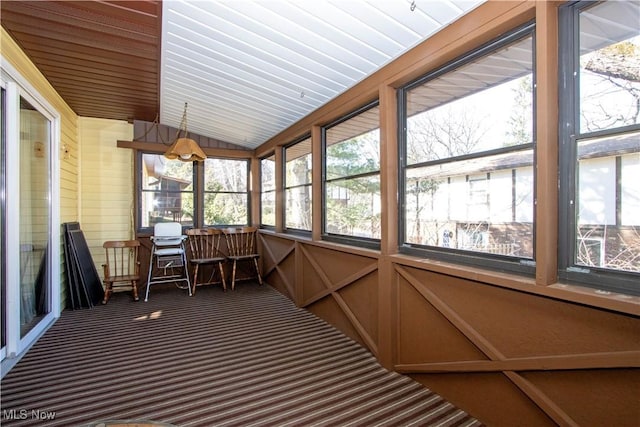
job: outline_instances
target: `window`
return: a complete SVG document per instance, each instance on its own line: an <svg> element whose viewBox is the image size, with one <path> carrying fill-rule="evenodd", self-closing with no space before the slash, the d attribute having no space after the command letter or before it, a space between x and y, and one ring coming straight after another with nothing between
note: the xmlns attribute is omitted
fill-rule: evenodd
<svg viewBox="0 0 640 427"><path fill-rule="evenodd" d="M225 225L247 225L249 220L248 213L248 174L249 162L245 160L207 158L204 163L204 226Z"/></svg>
<svg viewBox="0 0 640 427"><path fill-rule="evenodd" d="M379 120L379 108L376 102L335 123L323 128L324 160L324 217L323 232L325 238L368 246L378 247L380 236L380 153Z"/></svg>
<svg viewBox="0 0 640 427"><path fill-rule="evenodd" d="M276 208L275 203L276 186L275 177L275 154L268 157L261 159L260 165L261 181L261 226L275 227L276 223L275 218L275 212Z"/></svg>
<svg viewBox="0 0 640 427"><path fill-rule="evenodd" d="M433 256L449 260L502 268L518 272L532 272L534 253L534 125L533 25L528 25L465 56L421 78L401 90L400 97L404 125L400 137L402 147L401 172L401 252Z"/></svg>
<svg viewBox="0 0 640 427"><path fill-rule="evenodd" d="M307 137L301 141L295 143L285 148L285 177L284 181L285 193L285 227L290 230L298 230L311 231L312 211L312 171L311 138Z"/></svg>
<svg viewBox="0 0 640 427"><path fill-rule="evenodd" d="M560 277L606 291L640 294L640 188L637 183L640 179L640 72L637 67L640 62L640 5L636 2L580 2L561 8L561 73L562 81L560 99L568 101L561 106L560 195Z"/></svg>
<svg viewBox="0 0 640 427"><path fill-rule="evenodd" d="M179 222L185 227L193 227L196 223L194 219L195 215L194 194L194 163L169 160L160 154L151 154L143 153L142 158L141 176L140 211L139 225L143 228L152 227L159 222Z"/></svg>
<svg viewBox="0 0 640 427"><path fill-rule="evenodd" d="M249 207L248 176L249 160L235 159L208 158L203 162L185 162L167 159L161 154L140 153L138 158L139 184L138 199L139 207L138 230L151 229L157 222L180 222L183 227L196 227L238 225L247 225L249 221Z"/></svg>

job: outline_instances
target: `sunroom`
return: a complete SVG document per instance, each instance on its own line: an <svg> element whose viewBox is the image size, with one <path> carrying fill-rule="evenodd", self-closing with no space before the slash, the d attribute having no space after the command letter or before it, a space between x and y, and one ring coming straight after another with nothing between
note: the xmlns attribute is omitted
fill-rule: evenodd
<svg viewBox="0 0 640 427"><path fill-rule="evenodd" d="M455 1L211 1L55 2L1 2L2 117L1 242L3 389L33 380L30 393L37 399L39 372L29 380L19 374L47 359L48 343L79 333L95 334L115 316L133 319L114 337L138 336L178 306L208 318L211 310L235 316L232 304L260 311L279 297L293 309L265 316L287 325L292 336L308 315L327 323L393 375L425 387L484 425L637 425L640 417L640 186L640 6L637 2ZM146 279L155 223L178 222L186 229L256 226L262 286L249 280L224 293L220 286L200 286L193 297L172 286L152 286L149 301L134 302L124 291L106 305L72 311L62 224L80 223L92 261L100 275L106 240L139 240L141 276ZM182 129L207 156L203 161L179 161L164 155ZM211 350L210 344L158 331L144 335L143 355L168 336L193 352ZM50 407L15 407L2 413L2 422L26 423ZM401 406L385 425L438 424L411 418L412 410ZM163 360L152 355L131 367L161 377ZM362 418L326 418L324 425L376 424L371 412ZM206 425L203 420L157 415L156 421ZM270 412L271 424L285 425L287 409ZM255 336L246 330L229 341L231 346ZM292 425L324 424L307 414ZM264 299L263 307L242 301L248 295ZM107 340L104 354L118 353L118 344ZM320 348L323 341L304 338L309 347ZM2 400L15 398L19 391L2 392ZM270 424L247 414L246 423Z"/></svg>

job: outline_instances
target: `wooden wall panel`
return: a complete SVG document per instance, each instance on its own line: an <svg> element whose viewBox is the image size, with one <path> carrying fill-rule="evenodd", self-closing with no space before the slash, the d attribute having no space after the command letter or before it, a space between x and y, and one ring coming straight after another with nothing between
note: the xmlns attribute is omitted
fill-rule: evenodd
<svg viewBox="0 0 640 427"><path fill-rule="evenodd" d="M456 328L446 316L441 313L423 297L416 287L403 278L399 280L398 298L399 308L397 317L398 341L395 346L397 350L397 364L403 364L433 362L445 362L467 360L487 360L486 356L461 332Z"/></svg>
<svg viewBox="0 0 640 427"><path fill-rule="evenodd" d="M331 324L379 357L379 348L391 348L392 363L390 367L415 379L489 425L586 425L632 425L640 416L640 369L640 320L635 316L503 287L432 271L442 267L397 256L385 257L355 248L350 252L343 246L300 239L293 236L263 232L261 240L265 254L263 258L264 268L277 283L276 287L295 302ZM379 300L380 286L388 286L388 274L379 274L382 270L391 272L392 300ZM380 313L386 310L392 315L383 323Z"/></svg>
<svg viewBox="0 0 640 427"><path fill-rule="evenodd" d="M617 379L616 414L620 426L640 415L636 394L638 369L626 377L618 374L618 368L637 367L640 360L639 320L631 316L515 291L420 269L396 265L395 269L399 276L397 366L397 370L414 376L430 388L468 410L477 406L478 412L471 412L485 422L503 425L517 424L523 411L538 421L534 414L542 411L557 424L602 425L582 415L586 409L601 417L606 405L599 400L601 393ZM501 382L511 382L518 392L499 396L500 388L492 384L478 386L478 395L466 396L458 391L467 380L458 381L449 373L463 373L472 378L483 372L497 374ZM503 406L520 408L510 419L500 411ZM438 372L441 376L421 376ZM582 424L579 419L590 422Z"/></svg>
<svg viewBox="0 0 640 427"><path fill-rule="evenodd" d="M263 268L267 282L302 307L306 308L376 354L378 347L378 305L378 257L355 253L343 252L325 248L322 244L318 244L291 236L278 237L264 231L261 235Z"/></svg>
<svg viewBox="0 0 640 427"><path fill-rule="evenodd" d="M485 338L502 356L512 358L538 356L548 356L567 353L582 354L609 352L640 351L638 324L636 319L604 310L598 310L576 304L569 304L553 299L516 292L489 285L480 285L476 282L412 268L397 266L400 277L411 278L413 286L423 293L423 305L442 304L464 322L472 327L478 337ZM401 313L404 308L401 301Z"/></svg>
<svg viewBox="0 0 640 427"><path fill-rule="evenodd" d="M494 373L450 374L414 374L410 376L447 399L452 403L463 408L490 426L503 426L507 427L516 426L549 427L558 425L544 411L532 403L525 393L524 393L503 375Z"/></svg>
<svg viewBox="0 0 640 427"><path fill-rule="evenodd" d="M296 293L292 286L295 282L296 268L294 257L295 255L295 242L290 240L280 238L272 235L260 234L261 250L262 275L265 280L280 292L295 301Z"/></svg>
<svg viewBox="0 0 640 427"><path fill-rule="evenodd" d="M353 315L369 337L373 337L377 343L378 329L378 286L379 280L377 271L373 271L339 290L337 293L347 307L342 310L348 309Z"/></svg>
<svg viewBox="0 0 640 427"><path fill-rule="evenodd" d="M363 347L368 348L367 344L349 319L344 313L334 299L330 297L325 297L306 307L307 310L330 324L350 338L363 346Z"/></svg>
<svg viewBox="0 0 640 427"><path fill-rule="evenodd" d="M541 391L560 407L567 412L576 423L581 426L605 426L610 425L634 427L640 423L640 371L636 369L598 369L596 370L569 370L548 372L540 371L523 373L523 377L535 384Z"/></svg>
<svg viewBox="0 0 640 427"><path fill-rule="evenodd" d="M314 268L313 261L305 254L300 262L300 267L302 271L302 276L303 284L300 294L301 298L300 302L302 306L305 306L312 302L317 295L322 294L326 291L326 287L321 277Z"/></svg>

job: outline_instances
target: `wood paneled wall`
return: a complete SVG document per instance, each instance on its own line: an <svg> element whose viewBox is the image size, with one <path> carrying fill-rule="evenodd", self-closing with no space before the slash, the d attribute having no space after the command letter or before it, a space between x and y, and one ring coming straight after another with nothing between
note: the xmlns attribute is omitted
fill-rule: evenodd
<svg viewBox="0 0 640 427"><path fill-rule="evenodd" d="M636 316L520 291L434 270L429 262L399 255L383 256L379 252L352 248L264 231L261 235L263 274L267 282L296 303L331 324L362 345L391 369L409 375L489 425L503 426L528 425L634 426L639 420L640 372L638 368L640 355L640 322Z"/></svg>
<svg viewBox="0 0 640 427"><path fill-rule="evenodd" d="M558 7L562 2L530 1L489 1L256 149L256 156L279 151L281 147L310 131L313 145L313 229L309 239L286 233L281 227L261 232L262 267L266 281L300 306L306 308L370 350L384 366L410 376L489 425L504 426L580 425L585 426L634 426L640 424L640 298L620 295L600 295L594 290L557 282L558 172ZM536 24L537 125L537 187L536 277L525 277L398 254L398 157L396 88L508 31L533 20ZM377 98L380 102L382 235L379 252L321 241L320 127Z"/></svg>

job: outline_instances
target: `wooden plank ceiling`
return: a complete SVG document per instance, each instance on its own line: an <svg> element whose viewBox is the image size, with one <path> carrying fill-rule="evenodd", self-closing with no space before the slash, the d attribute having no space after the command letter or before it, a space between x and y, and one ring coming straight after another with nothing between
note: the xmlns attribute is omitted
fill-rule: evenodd
<svg viewBox="0 0 640 427"><path fill-rule="evenodd" d="M0 1L0 16L2 25L14 39L73 110L80 116L127 120L154 120L159 111L159 67L162 1L150 0L146 1Z"/></svg>
<svg viewBox="0 0 640 427"><path fill-rule="evenodd" d="M319 0L165 1L157 0L135 1L104 0L86 1L0 1L0 19L3 26L76 113L81 116L133 121L153 121L158 115L160 123L176 128L180 126L185 103L189 104L189 132L252 149L293 124L478 5L483 0L436 0L427 2L362 0L345 1ZM378 122L356 124L363 132ZM358 129L347 132L348 138L356 135Z"/></svg>

